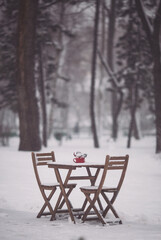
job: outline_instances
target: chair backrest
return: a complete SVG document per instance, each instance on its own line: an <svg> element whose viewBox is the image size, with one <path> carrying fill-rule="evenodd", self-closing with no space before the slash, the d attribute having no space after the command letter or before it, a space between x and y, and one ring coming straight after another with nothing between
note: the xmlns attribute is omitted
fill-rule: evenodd
<svg viewBox="0 0 161 240"><path fill-rule="evenodd" d="M51 161L54 162L55 162L55 155L53 151L52 151L48 153L36 153L32 152L31 154L32 156L32 160L35 174L37 182L38 182L39 187L41 186L41 182L38 170L38 168L36 167L41 166L47 165L47 163Z"/></svg>
<svg viewBox="0 0 161 240"><path fill-rule="evenodd" d="M109 160L108 167L108 171L111 170L120 170L121 172L118 182L117 187L117 191L119 191L121 187L125 177L125 175L127 168L129 157L129 155L124 155L126 156L111 156Z"/></svg>
<svg viewBox="0 0 161 240"><path fill-rule="evenodd" d="M129 155L123 156L113 156L111 157L108 155L107 154L104 167L101 178L99 183L98 190L98 194L100 193L105 181L107 173L108 172L112 170L120 170L119 178L117 184L117 191L118 193L122 185L123 181L124 180L127 167L129 158Z"/></svg>
<svg viewBox="0 0 161 240"><path fill-rule="evenodd" d="M107 172L109 163L110 157L111 156L107 155L105 160L105 164L104 167L100 181L98 188L98 195L101 191L102 187L103 187Z"/></svg>

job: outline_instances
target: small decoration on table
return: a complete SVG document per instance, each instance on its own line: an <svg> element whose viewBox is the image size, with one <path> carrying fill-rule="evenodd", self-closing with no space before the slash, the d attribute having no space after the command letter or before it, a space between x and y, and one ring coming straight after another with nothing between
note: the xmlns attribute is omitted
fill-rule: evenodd
<svg viewBox="0 0 161 240"><path fill-rule="evenodd" d="M86 156L87 158L87 154L79 152L77 152L73 153L73 154L75 158L72 160L76 163L84 163L85 161Z"/></svg>

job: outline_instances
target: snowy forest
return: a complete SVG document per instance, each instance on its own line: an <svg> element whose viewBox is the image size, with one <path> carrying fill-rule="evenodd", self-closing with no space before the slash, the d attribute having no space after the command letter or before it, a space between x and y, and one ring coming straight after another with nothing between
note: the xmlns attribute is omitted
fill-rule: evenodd
<svg viewBox="0 0 161 240"><path fill-rule="evenodd" d="M54 138L61 144L63 138L68 139L74 138L89 137L93 139L93 148L99 148L102 135L116 142L120 135L127 137L127 148L130 148L133 138L138 140L147 135L154 135L156 140L155 153L161 153L161 46L161 0L76 0L0 0L0 132L0 144L4 146L9 145L10 138L19 137L19 150L28 151L38 151L47 146L49 138Z"/></svg>

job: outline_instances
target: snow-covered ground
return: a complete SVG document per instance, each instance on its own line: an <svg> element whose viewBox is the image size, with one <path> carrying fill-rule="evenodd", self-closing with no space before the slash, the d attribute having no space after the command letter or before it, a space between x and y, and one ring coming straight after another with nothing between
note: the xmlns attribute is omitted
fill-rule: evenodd
<svg viewBox="0 0 161 240"><path fill-rule="evenodd" d="M109 140L103 139L100 149L94 149L92 140L86 138L75 139L63 142L63 146L59 146L55 141L50 141L49 145L47 149L42 149L42 151L49 151L54 150L56 155L56 160L72 161L73 157L73 152L80 151L84 152L88 154L87 161L104 161L106 155L121 155L130 154L129 163L125 180L122 188L114 205L116 208L123 222L123 225L109 225L103 226L98 222L88 222L82 223L77 220L77 224L73 224L67 219L60 219L51 222L49 217L43 217L37 220L36 216L43 203L34 175L30 152L22 152L17 151L18 139L12 139L9 147L0 147L0 226L0 239L5 240L44 240L48 239L61 240L84 240L103 240L107 239L128 240L161 240L161 155L155 155L155 137L146 137L139 141L133 141L131 150L126 148L126 138L121 138L115 143ZM79 205L84 195L80 192L79 187L72 193L71 198L74 205ZM46 175L49 170L53 173L43 177L55 177L52 169L47 169ZM85 182L79 183L85 185Z"/></svg>

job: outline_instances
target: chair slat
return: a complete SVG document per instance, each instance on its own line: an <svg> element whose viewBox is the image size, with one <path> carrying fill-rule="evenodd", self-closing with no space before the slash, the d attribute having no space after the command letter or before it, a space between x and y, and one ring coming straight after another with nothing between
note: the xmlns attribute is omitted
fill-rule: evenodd
<svg viewBox="0 0 161 240"><path fill-rule="evenodd" d="M47 165L47 162L37 162L37 166L40 166Z"/></svg>
<svg viewBox="0 0 161 240"><path fill-rule="evenodd" d="M109 166L114 165L124 165L125 163L125 161L111 161L110 159Z"/></svg>
<svg viewBox="0 0 161 240"><path fill-rule="evenodd" d="M43 156L51 156L51 153L36 153L37 158L38 157Z"/></svg>
<svg viewBox="0 0 161 240"><path fill-rule="evenodd" d="M37 158L37 161L46 161L53 160L52 157L45 157L41 158Z"/></svg>
<svg viewBox="0 0 161 240"><path fill-rule="evenodd" d="M125 160L126 158L126 156L117 156L119 157L115 156L111 156L110 159L111 160L117 160L117 161L121 160Z"/></svg>
<svg viewBox="0 0 161 240"><path fill-rule="evenodd" d="M110 166L109 165L108 170L120 170L124 169L124 166Z"/></svg>

